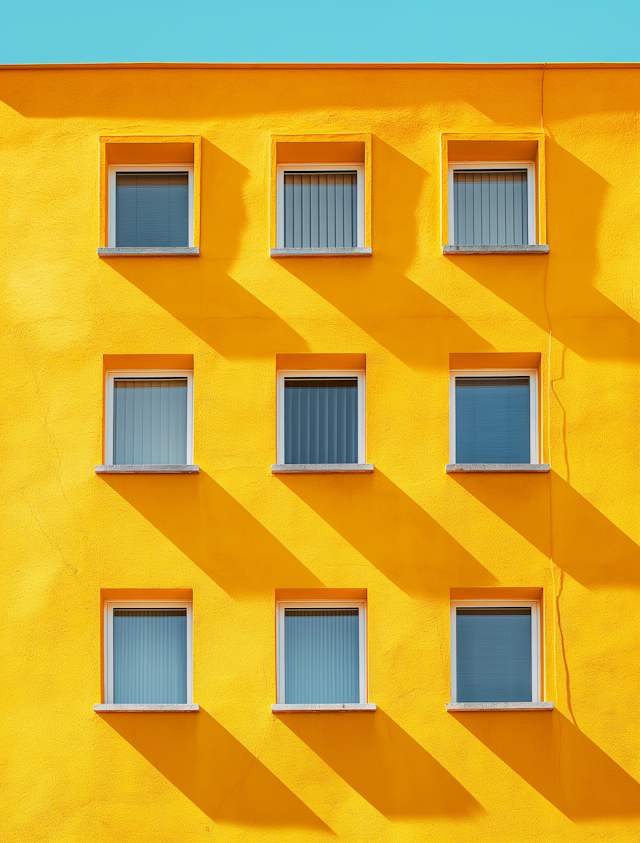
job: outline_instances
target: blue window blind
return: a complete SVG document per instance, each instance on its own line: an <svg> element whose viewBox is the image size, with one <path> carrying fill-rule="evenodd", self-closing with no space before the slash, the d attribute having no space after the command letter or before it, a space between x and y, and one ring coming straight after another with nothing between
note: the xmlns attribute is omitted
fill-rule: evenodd
<svg viewBox="0 0 640 843"><path fill-rule="evenodd" d="M530 463L530 377L457 377L455 381L456 453L456 463Z"/></svg>
<svg viewBox="0 0 640 843"><path fill-rule="evenodd" d="M344 171L334 172L323 172L314 173L305 172L299 173L290 172L284 174L284 248L344 248L357 247L357 173Z"/></svg>
<svg viewBox="0 0 640 843"><path fill-rule="evenodd" d="M189 200L188 173L170 172L145 172L141 173L116 173L116 247L189 247Z"/></svg>
<svg viewBox="0 0 640 843"><path fill-rule="evenodd" d="M297 703L359 703L359 628L358 609L285 609L285 702L290 704Z"/></svg>
<svg viewBox="0 0 640 843"><path fill-rule="evenodd" d="M454 171L453 183L454 195L454 236L456 245L527 245L528 239L527 170L474 170Z"/></svg>
<svg viewBox="0 0 640 843"><path fill-rule="evenodd" d="M358 462L358 378L286 378L284 398L285 410L285 464L329 464Z"/></svg>
<svg viewBox="0 0 640 843"><path fill-rule="evenodd" d="M113 456L115 465L128 465L187 464L187 378L159 379L114 379L114 392Z"/></svg>
<svg viewBox="0 0 640 843"><path fill-rule="evenodd" d="M187 703L187 634L186 609L113 609L113 673L114 703L144 704L157 703Z"/></svg>
<svg viewBox="0 0 640 843"><path fill-rule="evenodd" d="M457 702L524 702L532 699L531 608L456 608L456 660Z"/></svg>

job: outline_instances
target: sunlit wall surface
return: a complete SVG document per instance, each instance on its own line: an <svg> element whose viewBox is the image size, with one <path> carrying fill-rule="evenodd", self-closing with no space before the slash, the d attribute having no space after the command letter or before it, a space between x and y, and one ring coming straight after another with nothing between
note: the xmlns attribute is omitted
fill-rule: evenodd
<svg viewBox="0 0 640 843"><path fill-rule="evenodd" d="M168 68L2 69L0 116L3 128L2 246L4 341L2 439L4 457L3 750L6 757L4 843L168 843L301 841L484 843L633 843L640 825L637 598L640 587L640 354L638 113L640 72L636 67ZM198 255L100 256L99 137L200 136ZM274 236L272 135L370 135L358 162L370 181L368 255L270 257ZM541 136L545 167L536 161L536 245L549 245L548 253L442 254L446 228L441 134ZM366 600L367 697L377 711L276 713L276 600L318 600ZM446 711L451 698L451 600L540 600L540 699L556 703L553 711ZM143 598L193 604L193 713L96 712L104 701L105 602ZM277 370L366 370L366 473L276 474ZM96 474L93 466L104 464L106 372L193 371L193 459L199 474ZM530 461L551 465L548 472L450 473L450 370L476 373L489 369L537 371L538 449ZM189 164L154 156L149 164Z"/></svg>

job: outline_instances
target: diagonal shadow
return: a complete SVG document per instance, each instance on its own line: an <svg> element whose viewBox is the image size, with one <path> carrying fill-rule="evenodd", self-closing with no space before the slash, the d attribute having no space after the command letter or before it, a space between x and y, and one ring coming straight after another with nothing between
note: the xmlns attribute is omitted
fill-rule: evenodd
<svg viewBox="0 0 640 843"><path fill-rule="evenodd" d="M202 708L198 713L101 713L101 717L204 813L217 823L249 826L290 827L334 833L329 827L249 751Z"/></svg>
<svg viewBox="0 0 640 843"><path fill-rule="evenodd" d="M630 538L560 476L552 471L551 486L553 513L553 559L560 568L587 588L594 589L611 585L623 585L640 589L640 546Z"/></svg>
<svg viewBox="0 0 640 843"><path fill-rule="evenodd" d="M229 268L238 255L241 236L247 222L243 187L249 176L248 170L220 149L203 139L202 146L202 173L203 195L224 197L224 202L205 202L202 213L201 256L196 258L180 258L164 256L160 259L119 257L102 259L110 268L125 278L226 358L251 358L271 356L284 349L291 352L301 352L309 349L306 341L278 315L228 274Z"/></svg>
<svg viewBox="0 0 640 843"><path fill-rule="evenodd" d="M330 475L320 480L315 475L280 476L282 481L359 552L402 590L412 596L431 594L454 587L491 586L498 584L496 578L467 551L418 504L376 468L372 475Z"/></svg>
<svg viewBox="0 0 640 843"><path fill-rule="evenodd" d="M323 583L314 575L254 517L233 497L202 470L198 475L175 475L163 477L156 475L101 475L111 487L232 597L261 593L272 594L277 587L322 587Z"/></svg>
<svg viewBox="0 0 640 843"><path fill-rule="evenodd" d="M570 721L556 709L552 712L457 712L453 715L458 721L546 799L572 821L581 822L618 817L640 817L640 785Z"/></svg>
<svg viewBox="0 0 640 843"><path fill-rule="evenodd" d="M516 256L448 256L460 269L548 333L551 324L554 338L585 360L640 360L640 324L592 285L600 268L599 229L601 212L609 187L604 178L560 145L549 135L546 142L547 164L547 205L550 252L548 257Z"/></svg>
<svg viewBox="0 0 640 843"><path fill-rule="evenodd" d="M278 715L286 725L342 778L368 802L387 818L432 817L473 818L485 811L469 792L435 759L417 742L379 708L375 713L296 714L292 713Z"/></svg>
<svg viewBox="0 0 640 843"><path fill-rule="evenodd" d="M409 367L419 370L448 364L448 355L451 349L473 352L494 350L492 346L435 297L405 276L404 272L411 264L423 237L418 231L417 222L419 200L426 171L376 136L372 140L372 157L375 169L372 196L373 254L372 258L280 258L282 267L302 281ZM403 183L402 191L397 190L397 183Z"/></svg>
<svg viewBox="0 0 640 843"><path fill-rule="evenodd" d="M551 556L550 519L550 485L549 476L544 474L470 474L452 474L448 476L461 486L547 557Z"/></svg>

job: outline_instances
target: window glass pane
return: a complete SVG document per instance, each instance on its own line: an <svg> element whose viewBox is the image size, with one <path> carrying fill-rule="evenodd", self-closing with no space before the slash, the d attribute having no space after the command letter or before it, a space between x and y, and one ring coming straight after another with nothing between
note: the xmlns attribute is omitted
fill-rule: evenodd
<svg viewBox="0 0 640 843"><path fill-rule="evenodd" d="M357 247L357 173L345 171L324 172L289 172L284 174L284 248L348 248Z"/></svg>
<svg viewBox="0 0 640 843"><path fill-rule="evenodd" d="M144 704L157 703L187 703L187 682L186 609L113 609L113 663L114 703Z"/></svg>
<svg viewBox="0 0 640 843"><path fill-rule="evenodd" d="M327 378L323 379L303 378L286 378L285 386L285 464L329 464L358 462L358 378Z"/></svg>
<svg viewBox="0 0 640 843"><path fill-rule="evenodd" d="M456 619L457 702L499 702L532 701L531 608L500 608L456 608Z"/></svg>
<svg viewBox="0 0 640 843"><path fill-rule="evenodd" d="M359 609L285 609L285 703L359 703Z"/></svg>
<svg viewBox="0 0 640 843"><path fill-rule="evenodd" d="M173 173L148 172L144 173L116 173L116 247L148 247L189 246L189 206L188 173Z"/></svg>
<svg viewBox="0 0 640 843"><path fill-rule="evenodd" d="M159 379L114 379L114 397L113 452L115 465L130 465L187 464L187 378Z"/></svg>
<svg viewBox="0 0 640 843"><path fill-rule="evenodd" d="M456 443L456 463L530 463L530 377L487 377L473 378L457 377L455 381Z"/></svg>
<svg viewBox="0 0 640 843"><path fill-rule="evenodd" d="M454 170L453 183L454 223L454 241L456 245L528 245L528 229L527 170L476 170Z"/></svg>

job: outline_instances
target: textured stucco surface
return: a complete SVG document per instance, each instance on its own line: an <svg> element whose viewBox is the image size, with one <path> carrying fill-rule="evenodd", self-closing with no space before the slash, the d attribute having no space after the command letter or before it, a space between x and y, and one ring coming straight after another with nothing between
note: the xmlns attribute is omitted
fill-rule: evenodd
<svg viewBox="0 0 640 843"><path fill-rule="evenodd" d="M636 843L640 821L637 598L640 587L640 373L638 69L259 69L113 69L0 71L0 120L3 126L2 319L3 595L3 841L62 843L309 843L320 840L387 843ZM440 132L540 132L546 135L548 255L442 255ZM269 134L368 132L372 133L372 257L280 259L269 257ZM124 135L203 135L200 257L98 257L98 137ZM275 589L367 589L369 693L377 712L275 714ZM450 713L450 598L465 590L543 589L544 697L555 711ZM94 712L102 700L101 589L192 589L194 613L194 713ZM545 474L445 474L449 456L449 354L539 353ZM96 475L93 466L103 463L103 355L194 355L196 475ZM367 454L376 471L365 475L271 475L276 456L276 354L366 354Z"/></svg>

